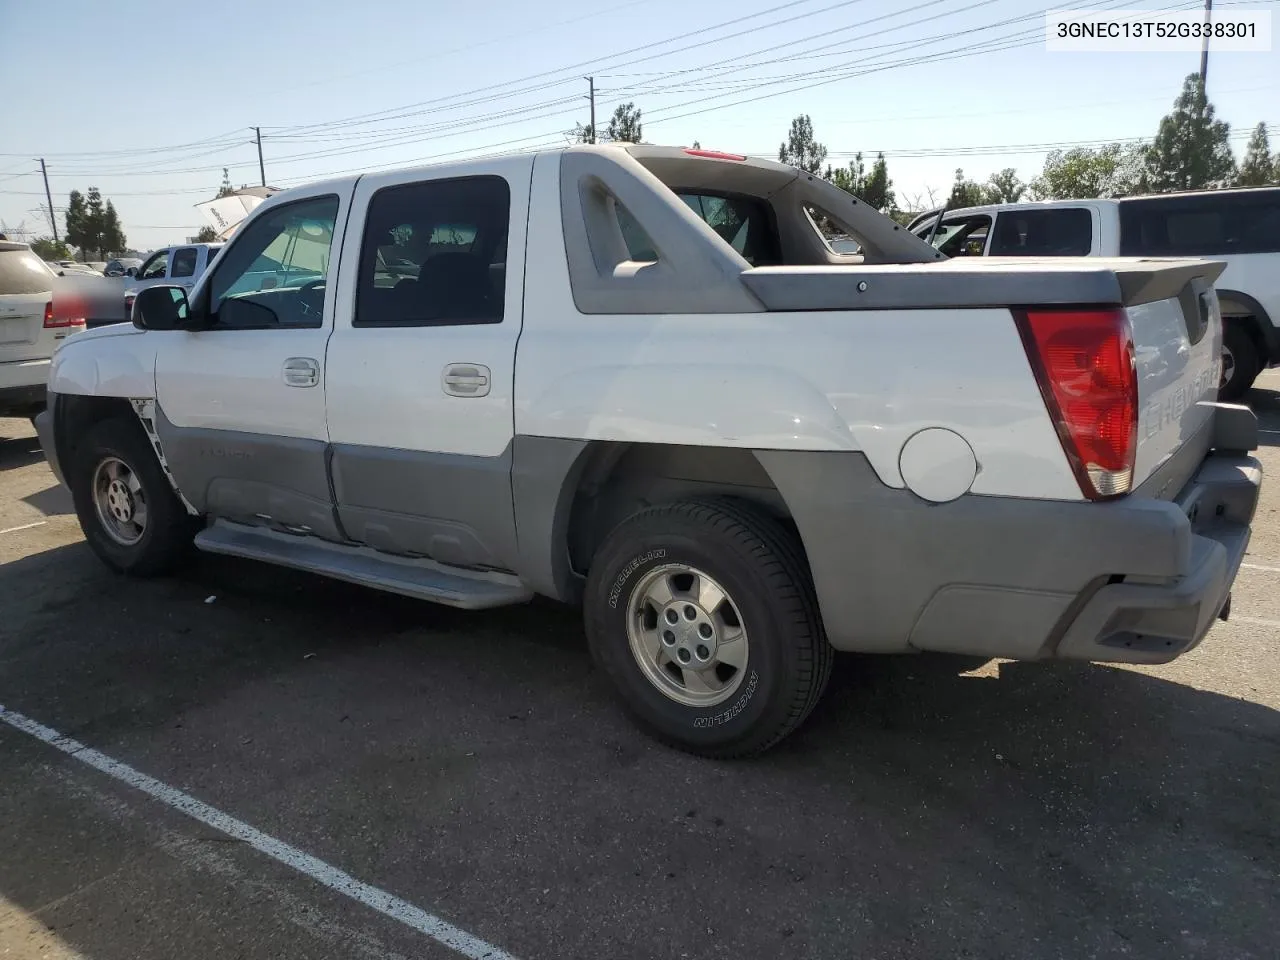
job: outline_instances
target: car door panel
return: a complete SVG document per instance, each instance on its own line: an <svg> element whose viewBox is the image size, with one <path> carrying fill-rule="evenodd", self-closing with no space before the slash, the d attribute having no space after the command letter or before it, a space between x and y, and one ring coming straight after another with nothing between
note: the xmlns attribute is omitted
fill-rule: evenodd
<svg viewBox="0 0 1280 960"><path fill-rule="evenodd" d="M334 511L328 478L328 435L325 410L324 357L333 322L334 297L326 290L322 305L300 310L304 283L316 282L316 269L291 273L290 231L317 228L326 239L316 241L320 277L327 276L329 257L336 259L350 198L350 185L317 190L284 204L267 205L240 229L233 249L199 280L191 297L194 310L208 310L217 320L204 330L152 332L161 339L157 352L156 389L160 437L175 480L194 506L215 516L309 532L333 541L344 539ZM264 303L254 276L266 257L287 282Z"/></svg>
<svg viewBox="0 0 1280 960"><path fill-rule="evenodd" d="M361 178L339 276L338 316L328 355L326 399L333 453L332 471L338 514L349 537L377 548L467 567L512 568L517 553L510 481L515 347L522 321L523 265L532 160L509 158L438 172L427 181L419 171ZM462 289L482 291L489 320L461 319L470 307L460 301ZM453 302L438 307L447 315L421 320L413 310L432 311L432 291ZM394 240L413 235L415 217L418 229L430 232L430 243ZM490 225L502 191L503 226ZM459 224L423 226L447 215ZM435 192L404 193L429 184Z"/></svg>

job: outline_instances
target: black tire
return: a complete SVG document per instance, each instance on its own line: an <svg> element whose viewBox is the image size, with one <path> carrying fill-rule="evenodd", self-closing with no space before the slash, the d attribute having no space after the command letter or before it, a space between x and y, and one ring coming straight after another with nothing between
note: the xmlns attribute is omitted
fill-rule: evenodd
<svg viewBox="0 0 1280 960"><path fill-rule="evenodd" d="M193 552L193 538L200 522L189 514L173 490L141 425L122 418L113 418L94 423L75 448L71 461L68 480L80 525L90 547L107 565L124 574L142 577L160 576L180 568ZM146 522L138 541L130 545L121 544L109 534L95 504L93 485L97 468L108 458L116 458L128 467L140 484L142 501L146 504Z"/></svg>
<svg viewBox="0 0 1280 960"><path fill-rule="evenodd" d="M808 570L796 539L776 521L736 501L700 500L658 505L632 515L610 533L591 564L584 599L586 631L593 658L611 682L625 709L649 734L674 747L707 757L730 758L752 755L768 749L797 728L816 705L829 679L834 652L825 637ZM688 565L720 583L739 613L749 644L739 684L724 702L704 707L683 704L665 694L640 665L628 639L628 607L649 573L670 565Z"/></svg>
<svg viewBox="0 0 1280 960"><path fill-rule="evenodd" d="M1252 337L1242 323L1229 320L1224 322L1223 341L1223 381L1220 386L1219 400L1233 402L1245 397L1261 371L1261 363L1257 347Z"/></svg>

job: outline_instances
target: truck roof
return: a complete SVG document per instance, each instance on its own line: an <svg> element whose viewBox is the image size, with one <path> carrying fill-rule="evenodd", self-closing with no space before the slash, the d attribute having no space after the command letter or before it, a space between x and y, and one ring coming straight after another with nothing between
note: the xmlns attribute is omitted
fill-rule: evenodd
<svg viewBox="0 0 1280 960"><path fill-rule="evenodd" d="M1209 190L1179 191L1164 193L1151 193L1115 198L1083 198L1037 201L1020 201L1015 203L987 204L962 208L947 208L946 217L986 213L995 210L1003 211L1026 209L1048 209L1079 206L1083 204L1098 204L1116 206L1139 201L1209 196L1218 197L1227 195L1268 193L1280 190L1280 185L1255 187L1235 187ZM920 214L916 219L917 224L936 217L940 208Z"/></svg>

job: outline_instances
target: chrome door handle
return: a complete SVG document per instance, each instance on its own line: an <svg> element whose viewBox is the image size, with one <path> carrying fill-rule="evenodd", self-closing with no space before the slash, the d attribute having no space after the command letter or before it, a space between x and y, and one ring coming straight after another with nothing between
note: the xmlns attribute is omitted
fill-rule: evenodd
<svg viewBox="0 0 1280 960"><path fill-rule="evenodd" d="M293 357L285 360L282 372L284 382L289 386L298 387L313 387L318 384L320 368L317 360L311 358Z"/></svg>
<svg viewBox="0 0 1280 960"><path fill-rule="evenodd" d="M489 394L491 383L491 371L484 365L465 363L453 363L445 366L442 377L442 385L444 392L448 395L459 397L482 397Z"/></svg>

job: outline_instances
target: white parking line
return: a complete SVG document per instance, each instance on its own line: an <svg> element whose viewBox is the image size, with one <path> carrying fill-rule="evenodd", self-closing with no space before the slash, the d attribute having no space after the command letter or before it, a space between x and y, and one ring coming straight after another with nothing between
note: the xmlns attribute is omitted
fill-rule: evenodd
<svg viewBox="0 0 1280 960"><path fill-rule="evenodd" d="M281 863L344 895L404 924L472 960L517 960L512 955L385 891L362 882L340 870L221 811L35 721L0 705L0 721L47 744L180 812L252 847Z"/></svg>
<svg viewBox="0 0 1280 960"><path fill-rule="evenodd" d="M27 524L0 530L0 535L16 532L36 527L47 524L48 520L43 520Z"/></svg>
<svg viewBox="0 0 1280 960"><path fill-rule="evenodd" d="M1245 562L1240 564L1241 568L1267 572L1280 573L1280 567L1249 563Z"/></svg>

